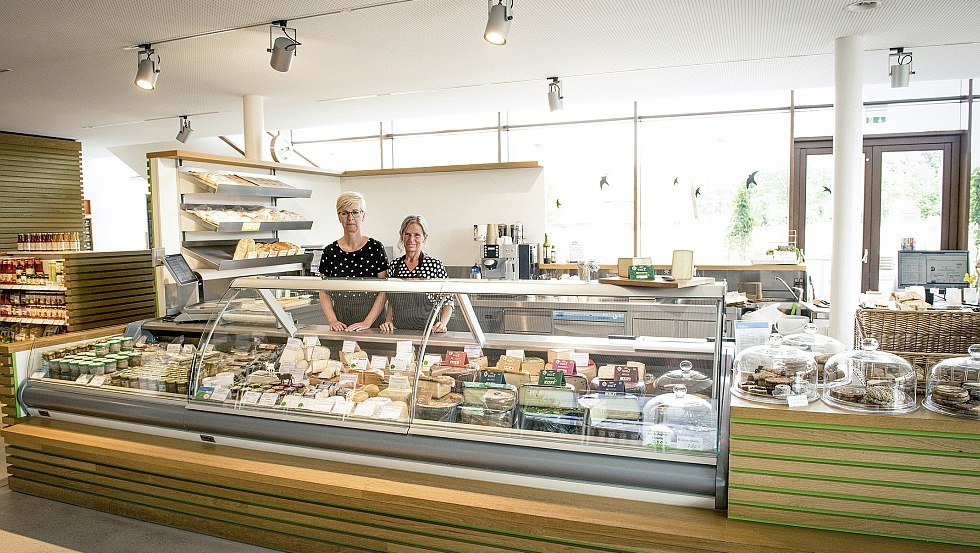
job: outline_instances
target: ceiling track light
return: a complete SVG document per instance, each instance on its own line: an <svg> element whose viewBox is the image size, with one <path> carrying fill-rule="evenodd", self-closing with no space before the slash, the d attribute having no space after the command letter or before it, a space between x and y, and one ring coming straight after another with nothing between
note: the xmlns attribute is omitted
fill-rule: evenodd
<svg viewBox="0 0 980 553"><path fill-rule="evenodd" d="M513 18L513 12L514 0L488 0L488 20L484 34L484 38L488 43L499 46L506 44L510 23Z"/></svg>
<svg viewBox="0 0 980 553"><path fill-rule="evenodd" d="M558 77L549 77L549 83L548 98L549 108L551 112L559 111L563 110L563 96L561 87L561 83Z"/></svg>
<svg viewBox="0 0 980 553"><path fill-rule="evenodd" d="M273 23L270 27L270 46L267 51L271 53L270 64L273 69L282 72L287 72L290 68L292 59L296 54L296 47L301 44L297 39L297 32L295 28L287 28L287 20L280 20ZM274 39L273 36L276 31L281 31L282 35ZM292 36L290 36L290 31L292 31Z"/></svg>
<svg viewBox="0 0 980 553"><path fill-rule="evenodd" d="M193 131L190 124L189 117L185 115L181 115L179 118L179 124L180 126L179 131L175 138L180 142L185 144Z"/></svg>
<svg viewBox="0 0 980 553"><path fill-rule="evenodd" d="M912 69L913 56L911 51L902 47L890 48L889 59L890 70L889 74L891 78L891 88L904 88L909 86L910 76L915 73Z"/></svg>
<svg viewBox="0 0 980 553"><path fill-rule="evenodd" d="M155 52L150 44L144 44L139 46L138 59L138 69L134 83L139 88L145 90L154 90L156 85L157 78L160 71L160 58L157 54L155 62L153 59Z"/></svg>

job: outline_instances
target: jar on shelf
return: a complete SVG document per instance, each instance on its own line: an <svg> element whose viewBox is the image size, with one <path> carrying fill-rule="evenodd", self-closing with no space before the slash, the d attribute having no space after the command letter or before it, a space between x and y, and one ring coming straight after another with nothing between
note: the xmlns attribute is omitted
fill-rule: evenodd
<svg viewBox="0 0 980 553"><path fill-rule="evenodd" d="M815 362L812 356L797 348L785 345L782 337L774 333L767 344L747 348L736 357L733 368L734 374L731 391L734 395L752 401L780 404L787 404L789 396L805 396L807 403L819 399L817 388L818 375Z"/></svg>
<svg viewBox="0 0 980 553"><path fill-rule="evenodd" d="M973 344L968 349L969 356L943 360L932 367L927 375L925 398L922 403L925 408L938 413L955 417L980 419L980 344Z"/></svg>
<svg viewBox="0 0 980 553"><path fill-rule="evenodd" d="M874 413L906 413L916 410L916 373L911 364L899 356L878 350L879 342L873 338L866 338L861 341L859 350L837 354L825 364L822 400L829 405L855 411Z"/></svg>

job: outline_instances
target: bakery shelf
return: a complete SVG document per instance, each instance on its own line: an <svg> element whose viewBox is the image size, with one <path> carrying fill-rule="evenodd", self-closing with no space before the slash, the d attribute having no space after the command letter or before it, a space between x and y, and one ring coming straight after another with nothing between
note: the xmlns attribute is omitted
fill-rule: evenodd
<svg viewBox="0 0 980 553"><path fill-rule="evenodd" d="M189 170L183 170L179 173L185 178L195 183L206 187L216 194L221 194L272 197L277 198L310 198L312 194L311 190L293 187L273 177L233 173L220 173L238 182L234 184L228 183L216 184L205 181Z"/></svg>
<svg viewBox="0 0 980 553"><path fill-rule="evenodd" d="M230 246L221 246L189 247L185 245L183 249L185 253L193 257L202 263L208 268L221 271L251 268L268 267L298 263L307 263L311 258L311 254L304 254L285 256L280 256L235 260L233 258L234 245Z"/></svg>
<svg viewBox="0 0 980 553"><path fill-rule="evenodd" d="M26 284L4 283L0 285L0 290L5 289L10 290L38 291L43 292L61 292L66 291L66 287L62 285L34 285Z"/></svg>
<svg viewBox="0 0 980 553"><path fill-rule="evenodd" d="M267 222L222 222L217 224L207 221L183 208L182 210L183 215L203 226L210 229L215 232L256 232L286 230L307 230L311 229L313 225L313 221L289 221Z"/></svg>

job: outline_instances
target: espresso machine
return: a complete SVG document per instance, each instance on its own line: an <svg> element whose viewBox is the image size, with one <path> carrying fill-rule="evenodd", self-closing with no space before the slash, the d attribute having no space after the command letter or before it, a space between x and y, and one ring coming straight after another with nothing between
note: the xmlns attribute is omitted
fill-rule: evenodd
<svg viewBox="0 0 980 553"><path fill-rule="evenodd" d="M515 244L484 244L483 249L482 271L484 279L494 279L515 280L519 279L518 248L519 245Z"/></svg>

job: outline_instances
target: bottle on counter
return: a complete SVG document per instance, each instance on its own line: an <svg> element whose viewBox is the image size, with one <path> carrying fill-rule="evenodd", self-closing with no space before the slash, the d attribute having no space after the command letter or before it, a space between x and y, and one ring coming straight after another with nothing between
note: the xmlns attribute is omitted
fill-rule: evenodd
<svg viewBox="0 0 980 553"><path fill-rule="evenodd" d="M470 278L473 279L482 279L482 271L480 266L477 262L471 267Z"/></svg>
<svg viewBox="0 0 980 553"><path fill-rule="evenodd" d="M551 258L551 250L552 246L549 240L548 234L546 232L544 235L544 242L542 243L543 257L543 263L553 263L553 260Z"/></svg>

